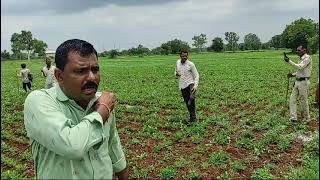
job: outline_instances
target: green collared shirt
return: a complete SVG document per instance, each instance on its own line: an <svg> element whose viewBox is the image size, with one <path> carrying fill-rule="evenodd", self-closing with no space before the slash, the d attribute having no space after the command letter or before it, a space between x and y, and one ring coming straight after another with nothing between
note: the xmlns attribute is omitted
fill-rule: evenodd
<svg viewBox="0 0 320 180"><path fill-rule="evenodd" d="M110 114L108 120L104 125L101 115L94 110L94 103L99 97L98 93L90 102L85 110L81 107L73 100L68 98L63 92L57 84L54 88L48 89L35 90L29 94L25 101L24 108L24 122L28 137L31 139L32 147L32 156L34 161L35 173L37 179L111 179L114 172L119 172L126 168L126 162L117 131L114 113Z"/></svg>

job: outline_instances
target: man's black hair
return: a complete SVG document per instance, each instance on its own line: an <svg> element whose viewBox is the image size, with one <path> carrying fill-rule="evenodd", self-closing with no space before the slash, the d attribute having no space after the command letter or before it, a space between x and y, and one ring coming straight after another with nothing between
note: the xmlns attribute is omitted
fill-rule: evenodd
<svg viewBox="0 0 320 180"><path fill-rule="evenodd" d="M23 69L26 68L26 64L24 63L22 63L21 65L21 69L22 67Z"/></svg>
<svg viewBox="0 0 320 180"><path fill-rule="evenodd" d="M182 53L187 53L188 56L188 51L184 50L181 50L180 52L180 56Z"/></svg>
<svg viewBox="0 0 320 180"><path fill-rule="evenodd" d="M55 61L56 67L60 69L60 70L64 70L64 68L68 61L68 56L70 52L74 52L79 54L82 57L86 57L90 55L95 54L98 59L97 51L96 53L96 51L92 44L89 43L83 40L77 39L71 39L62 43L57 49L55 55Z"/></svg>
<svg viewBox="0 0 320 180"><path fill-rule="evenodd" d="M299 45L304 49L307 50L307 46L308 45L304 44Z"/></svg>

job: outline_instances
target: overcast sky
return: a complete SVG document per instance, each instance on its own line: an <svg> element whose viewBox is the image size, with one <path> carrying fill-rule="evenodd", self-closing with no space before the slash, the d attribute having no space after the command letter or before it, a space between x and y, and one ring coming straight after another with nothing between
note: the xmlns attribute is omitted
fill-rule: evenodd
<svg viewBox="0 0 320 180"><path fill-rule="evenodd" d="M191 45L193 36L202 33L207 35L209 45L214 37L218 36L224 39L224 32L233 31L237 33L242 41L244 36L249 33L256 33L262 42L266 42L273 36L281 33L288 24L301 17L310 18L318 22L319 20L319 0L310 0L306 1L298 0L227 0L223 1L219 0L1 0L1 50L11 50L10 39L13 33L20 33L22 29L31 31L34 37L48 43L48 50L55 50L59 44L68 39L75 38L83 39L93 44L99 52L113 48L122 49L127 49L142 44L149 48L154 48L169 40L176 38L186 41Z"/></svg>

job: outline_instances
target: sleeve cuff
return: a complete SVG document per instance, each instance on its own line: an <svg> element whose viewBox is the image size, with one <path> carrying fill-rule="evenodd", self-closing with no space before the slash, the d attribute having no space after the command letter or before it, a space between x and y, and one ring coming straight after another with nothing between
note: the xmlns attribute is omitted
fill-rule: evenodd
<svg viewBox="0 0 320 180"><path fill-rule="evenodd" d="M96 121L100 123L102 127L103 125L103 121L101 115L97 112L92 112L92 113L86 116L86 120L87 119L92 123Z"/></svg>
<svg viewBox="0 0 320 180"><path fill-rule="evenodd" d="M124 156L112 165L113 167L114 172L116 172L116 173L121 171L125 169L126 167L126 161Z"/></svg>

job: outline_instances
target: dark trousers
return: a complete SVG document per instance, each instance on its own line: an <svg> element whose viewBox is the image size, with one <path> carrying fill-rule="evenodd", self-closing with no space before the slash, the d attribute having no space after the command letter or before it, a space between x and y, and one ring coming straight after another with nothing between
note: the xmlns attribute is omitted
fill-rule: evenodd
<svg viewBox="0 0 320 180"><path fill-rule="evenodd" d="M190 84L189 86L184 89L181 89L182 94L184 101L185 102L190 115L190 121L194 121L196 120L195 105L195 96L191 91L194 85L195 84Z"/></svg>
<svg viewBox="0 0 320 180"><path fill-rule="evenodd" d="M23 88L27 93L27 86L30 91L31 89L31 83L29 82L27 83L23 83Z"/></svg>

